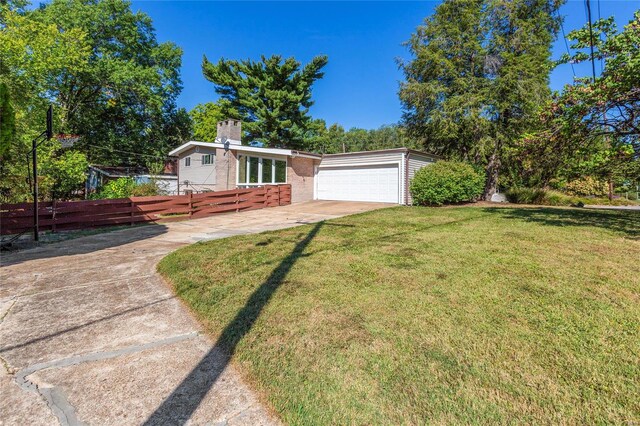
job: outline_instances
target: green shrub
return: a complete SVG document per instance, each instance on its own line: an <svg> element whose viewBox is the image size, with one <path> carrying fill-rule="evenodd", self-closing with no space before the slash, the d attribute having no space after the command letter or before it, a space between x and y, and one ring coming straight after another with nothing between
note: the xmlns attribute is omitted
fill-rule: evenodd
<svg viewBox="0 0 640 426"><path fill-rule="evenodd" d="M549 181L548 185L551 189L555 190L562 191L566 188L567 182L566 180L562 179L554 178Z"/></svg>
<svg viewBox="0 0 640 426"><path fill-rule="evenodd" d="M517 204L528 204L558 206L566 206L583 207L588 204L595 205L636 205L636 202L624 199L618 199L610 200L607 198L590 198L571 196L561 192L550 190L546 190L538 188L511 188L506 193L507 200L512 203Z"/></svg>
<svg viewBox="0 0 640 426"><path fill-rule="evenodd" d="M563 206L575 206L579 202L579 198L570 196L558 191L548 190L537 188L511 188L506 193L506 197L509 202L517 204L531 204L540 205Z"/></svg>
<svg viewBox="0 0 640 426"><path fill-rule="evenodd" d="M540 204L555 206L577 206L582 207L578 198L576 197L570 196L561 192L555 191L545 191Z"/></svg>
<svg viewBox="0 0 640 426"><path fill-rule="evenodd" d="M134 186L131 192L131 196L152 196L159 195L159 191L157 185L153 182L147 182Z"/></svg>
<svg viewBox="0 0 640 426"><path fill-rule="evenodd" d="M153 182L149 182L140 184L136 184L133 178L123 177L110 181L101 187L99 191L91 196L92 199L109 199L126 198L134 196L150 196L159 195L159 191L157 185Z"/></svg>
<svg viewBox="0 0 640 426"><path fill-rule="evenodd" d="M136 185L134 179L126 177L122 177L108 182L102 186L94 198L101 199L109 199L126 198L131 196L133 189Z"/></svg>
<svg viewBox="0 0 640 426"><path fill-rule="evenodd" d="M465 163L450 161L439 161L432 165L424 167L417 171L410 185L410 189L414 204L419 205L441 205L447 203L454 203L474 201L478 199L483 192L484 184L484 176Z"/></svg>
<svg viewBox="0 0 640 426"><path fill-rule="evenodd" d="M586 176L579 179L574 180L567 183L564 190L567 194L575 196L604 196L608 194L608 183L590 176Z"/></svg>
<svg viewBox="0 0 640 426"><path fill-rule="evenodd" d="M519 188L515 187L508 190L505 195L508 201L512 203L519 204L541 204L544 199L545 195L545 190L541 189L529 188Z"/></svg>

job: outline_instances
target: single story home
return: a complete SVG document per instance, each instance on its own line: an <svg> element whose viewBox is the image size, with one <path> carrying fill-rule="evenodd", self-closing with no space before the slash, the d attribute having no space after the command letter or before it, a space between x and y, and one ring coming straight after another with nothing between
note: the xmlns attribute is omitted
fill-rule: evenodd
<svg viewBox="0 0 640 426"><path fill-rule="evenodd" d="M178 190L181 195L187 192L217 191L270 184L291 184L292 203L313 200L334 200L380 202L400 204L410 204L409 183L417 170L438 160L437 156L405 148L323 155L295 150L241 145L241 121L229 119L218 123L216 142L189 141L172 151L168 155L178 157Z"/></svg>

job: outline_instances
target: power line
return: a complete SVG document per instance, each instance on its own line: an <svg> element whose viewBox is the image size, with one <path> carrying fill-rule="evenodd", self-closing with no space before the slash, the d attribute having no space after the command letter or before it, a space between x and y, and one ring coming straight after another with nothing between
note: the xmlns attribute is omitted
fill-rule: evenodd
<svg viewBox="0 0 640 426"><path fill-rule="evenodd" d="M163 160L169 158L169 156L157 156L149 154L145 154L131 151L122 150L95 145L91 145L90 148L96 148L108 151L118 152L123 153L146 157Z"/></svg>
<svg viewBox="0 0 640 426"><path fill-rule="evenodd" d="M570 64L574 79L575 81L576 75L576 74L573 62L571 60L571 55L569 46L565 32L563 22L564 21L563 17L559 14L559 10L556 10L556 15L557 13L560 22L563 38L565 46L567 53L569 56L569 64Z"/></svg>
<svg viewBox="0 0 640 426"><path fill-rule="evenodd" d="M600 0L597 0L598 22L599 21L601 20L601 13ZM600 58L600 62L601 74L602 74L604 70L604 58L602 57Z"/></svg>
<svg viewBox="0 0 640 426"><path fill-rule="evenodd" d="M596 75L595 67L594 48L594 40L593 35L592 24L591 11L590 0L585 0L585 5L587 12L590 40L590 50L591 54L592 72L593 80L595 83Z"/></svg>

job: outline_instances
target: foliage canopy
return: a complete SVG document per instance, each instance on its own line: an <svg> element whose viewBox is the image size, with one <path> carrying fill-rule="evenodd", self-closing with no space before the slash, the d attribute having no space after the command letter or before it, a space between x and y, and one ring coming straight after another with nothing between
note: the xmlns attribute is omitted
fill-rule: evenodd
<svg viewBox="0 0 640 426"><path fill-rule="evenodd" d="M317 56L304 66L293 57L285 59L278 55L268 57L262 56L260 61L244 60L239 61L222 59L216 64L203 57L202 68L205 78L214 83L216 92L227 102L219 103L225 118L237 118L243 121L244 141L261 141L266 145L293 148L305 148L305 135L309 129L312 121L308 109L313 105L311 88L314 82L323 77L322 69L328 62L327 56Z"/></svg>
<svg viewBox="0 0 640 426"><path fill-rule="evenodd" d="M584 175L591 175L622 186L630 180L640 182L640 11L634 17L619 33L612 17L599 20L593 24L594 55L593 60L604 60L604 71L594 79L580 78L553 97L540 117L540 129L524 137L518 148L523 174L531 183L544 186L556 178L574 179ZM557 64L571 62L578 63L591 60L590 48L591 38L588 25L580 29L570 32L568 36L577 52L573 56L565 55Z"/></svg>
<svg viewBox="0 0 640 426"><path fill-rule="evenodd" d="M8 144L3 124L3 164L0 170L0 193L4 200L22 201L29 196L26 156L30 149L30 141L43 130L45 114L48 104L53 104L55 113L54 132L78 134L83 136L74 148L92 162L113 165L143 165L150 157L164 157L169 149L176 146L189 136L190 122L187 112L176 107L176 99L181 89L180 74L181 50L172 43L158 43L150 17L140 12L133 12L127 0L53 0L40 8L28 9L22 1L3 4L0 10L0 83L5 88L3 98L3 115L7 104L14 111L15 131ZM71 154L60 155L46 142L38 151L43 164L48 155L57 155L52 164L62 165L60 161L79 157ZM53 175L64 170L46 169Z"/></svg>
<svg viewBox="0 0 640 426"><path fill-rule="evenodd" d="M528 130L535 128L539 111L549 97L548 78L551 67L551 46L558 29L557 11L562 0L447 0L440 4L411 37L407 45L413 56L412 60L399 63L405 75L399 94L405 110L403 120L411 134L422 139L425 148L448 157L470 161L485 168L487 175L485 197L489 198L497 189L501 172L510 179L518 173L510 159L514 143Z"/></svg>

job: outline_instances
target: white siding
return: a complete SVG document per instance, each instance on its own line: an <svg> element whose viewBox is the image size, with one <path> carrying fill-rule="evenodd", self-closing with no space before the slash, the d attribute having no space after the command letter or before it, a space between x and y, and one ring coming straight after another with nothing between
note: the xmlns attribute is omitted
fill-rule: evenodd
<svg viewBox="0 0 640 426"><path fill-rule="evenodd" d="M215 158L212 164L202 165L202 155L209 154L216 155L216 148L212 147L206 147L199 146L190 149L180 154L179 159L179 175L178 175L181 194L186 190L192 190L195 192L206 190L214 190L216 182L216 171ZM190 157L191 161L190 166L185 166L185 158Z"/></svg>
<svg viewBox="0 0 640 426"><path fill-rule="evenodd" d="M320 167L332 167L346 165L359 165L380 164L397 163L403 161L403 152L399 151L389 152L367 152L344 155L341 154L325 155L322 160Z"/></svg>
<svg viewBox="0 0 640 426"><path fill-rule="evenodd" d="M402 204L404 200L404 160L405 152L398 150L392 151L366 152L343 154L325 155L321 161L318 176L317 199L364 201L395 202Z"/></svg>
<svg viewBox="0 0 640 426"><path fill-rule="evenodd" d="M168 178L160 178L155 180L156 185L162 194L171 195L178 195L178 182L177 178L170 179Z"/></svg>
<svg viewBox="0 0 640 426"><path fill-rule="evenodd" d="M407 196L408 204L411 205L412 201L411 194L409 190L411 180L412 180L416 172L423 167L430 165L436 162L436 158L425 155L418 154L410 152L408 155L408 173L407 192Z"/></svg>

